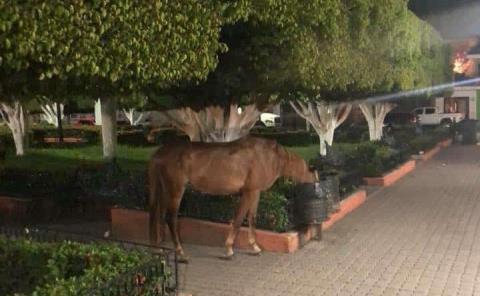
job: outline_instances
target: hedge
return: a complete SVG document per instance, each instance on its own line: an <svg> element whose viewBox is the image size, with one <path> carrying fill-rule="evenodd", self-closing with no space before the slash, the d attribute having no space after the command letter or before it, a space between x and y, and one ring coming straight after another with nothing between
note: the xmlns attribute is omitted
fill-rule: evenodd
<svg viewBox="0 0 480 296"><path fill-rule="evenodd" d="M273 132L266 131L262 132L252 132L251 135L253 136L267 138L276 140L280 144L286 146L308 146L314 144L318 144L319 140L318 136L314 133L309 132L305 131L287 132Z"/></svg>
<svg viewBox="0 0 480 296"><path fill-rule="evenodd" d="M153 259L148 253L136 250L126 251L116 246L101 244L83 244L67 241L59 243L44 243L23 239L13 240L0 236L0 295L64 296L73 295L89 295L90 291L106 281L114 279L117 275ZM153 287L161 278L147 278L145 286ZM166 270L161 279L172 277L171 270Z"/></svg>

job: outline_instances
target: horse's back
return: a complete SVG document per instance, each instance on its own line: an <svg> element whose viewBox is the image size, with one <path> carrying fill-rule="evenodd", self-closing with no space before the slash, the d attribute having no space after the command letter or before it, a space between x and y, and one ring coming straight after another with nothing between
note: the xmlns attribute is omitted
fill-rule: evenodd
<svg viewBox="0 0 480 296"><path fill-rule="evenodd" d="M248 183L252 177L261 178L264 176L269 179L275 177L277 166L275 165L276 157L276 150L277 145L275 141L261 138L251 137L246 137L236 141L227 143L207 143L193 142L172 144L166 145L158 150L154 155L152 161L154 166L168 175L185 176L192 185L198 190L215 194L225 194L237 192Z"/></svg>

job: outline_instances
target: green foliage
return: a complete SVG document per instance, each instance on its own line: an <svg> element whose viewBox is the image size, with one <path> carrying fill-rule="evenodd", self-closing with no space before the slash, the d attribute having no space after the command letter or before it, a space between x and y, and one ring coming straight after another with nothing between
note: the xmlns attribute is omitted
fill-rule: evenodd
<svg viewBox="0 0 480 296"><path fill-rule="evenodd" d="M180 214L185 216L209 220L217 222L229 223L233 218L239 202L239 196L213 196L196 192L192 190L187 190L182 201L180 210ZM287 181L279 181L268 191L262 193L260 198L257 215L257 228L280 232L284 232L291 227L288 214L288 199L292 185Z"/></svg>
<svg viewBox="0 0 480 296"><path fill-rule="evenodd" d="M276 140L281 145L294 147L295 146L308 146L313 144L318 143L319 140L317 135L309 132L304 131L286 132L288 131L280 132L271 132L267 131L252 133L250 134L253 136L265 138L272 139Z"/></svg>
<svg viewBox="0 0 480 296"><path fill-rule="evenodd" d="M51 296L81 295L87 291L129 269L134 268L152 257L146 253L135 251L127 252L115 246L105 245L83 244L66 241L61 243L41 243L23 239L15 240L10 240L0 236L0 295L9 295L17 293L22 295ZM166 270L166 277L170 276Z"/></svg>

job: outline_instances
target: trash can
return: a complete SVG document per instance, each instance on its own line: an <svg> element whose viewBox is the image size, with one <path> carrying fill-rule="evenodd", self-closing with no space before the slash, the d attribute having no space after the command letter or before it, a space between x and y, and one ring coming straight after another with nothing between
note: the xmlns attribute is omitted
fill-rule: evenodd
<svg viewBox="0 0 480 296"><path fill-rule="evenodd" d="M299 184L294 188L294 205L293 209L294 217L294 221L296 225L300 225L319 224L328 219L328 208L327 191L323 184L319 182L315 183Z"/></svg>
<svg viewBox="0 0 480 296"><path fill-rule="evenodd" d="M477 144L477 126L478 120L467 119L469 120L464 120L462 123L462 127L461 131L462 135L462 144L467 145L473 145Z"/></svg>

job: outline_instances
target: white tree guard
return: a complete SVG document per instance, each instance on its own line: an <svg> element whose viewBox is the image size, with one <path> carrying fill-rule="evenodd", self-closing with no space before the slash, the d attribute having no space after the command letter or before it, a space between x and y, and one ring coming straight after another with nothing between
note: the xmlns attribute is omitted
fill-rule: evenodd
<svg viewBox="0 0 480 296"><path fill-rule="evenodd" d="M43 114L41 114L41 119L52 125L53 125L58 128L57 109L57 103L52 103L54 104L46 104L41 106L42 112L43 110ZM64 104L60 104L60 108L61 120L65 119L64 118Z"/></svg>
<svg viewBox="0 0 480 296"><path fill-rule="evenodd" d="M297 114L306 120L313 127L320 139L320 155L326 156L327 152L327 145L331 146L333 144L333 140L335 129L341 125L346 120L352 109L352 105L347 103L333 104L322 101L312 101L305 103L300 101L292 102L290 104Z"/></svg>
<svg viewBox="0 0 480 296"><path fill-rule="evenodd" d="M229 112L226 112L222 107L216 106L211 106L197 112L188 107L180 109L170 110L165 113L175 127L188 135L191 141L210 142L229 142L234 141L248 135L250 130L258 119L260 112L255 105L249 105L244 108L239 110L238 105L230 105Z"/></svg>
<svg viewBox="0 0 480 296"><path fill-rule="evenodd" d="M133 108L127 109L123 108L122 110L129 122L131 126L137 126L141 121L144 117L144 112L138 112Z"/></svg>
<svg viewBox="0 0 480 296"><path fill-rule="evenodd" d="M359 105L362 112L365 117L368 124L370 141L380 141L383 136L383 126L386 115L397 106L393 104L388 102L379 102L373 104L363 103Z"/></svg>
<svg viewBox="0 0 480 296"><path fill-rule="evenodd" d="M21 156L25 154L25 150L27 143L26 134L27 130L27 126L25 118L25 113L23 108L19 101L15 101L11 104L5 103L0 103L0 116L7 124L12 133L15 145L16 151L16 155Z"/></svg>

